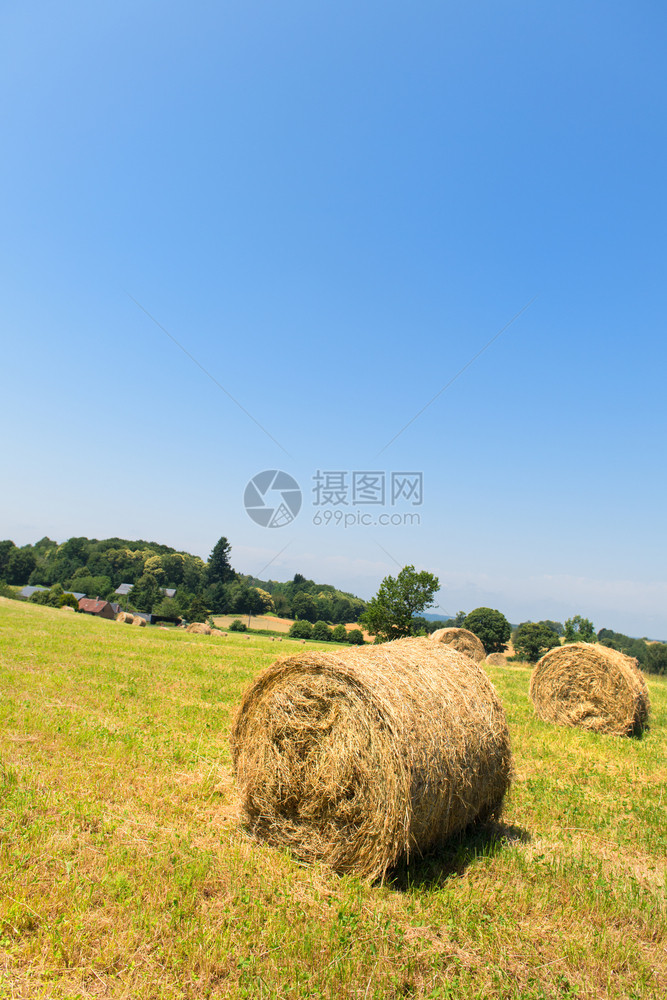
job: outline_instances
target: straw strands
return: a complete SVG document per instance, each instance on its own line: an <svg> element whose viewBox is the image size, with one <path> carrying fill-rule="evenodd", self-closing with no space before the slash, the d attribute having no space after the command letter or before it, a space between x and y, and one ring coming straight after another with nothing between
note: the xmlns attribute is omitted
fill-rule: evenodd
<svg viewBox="0 0 667 1000"><path fill-rule="evenodd" d="M636 660L610 648L598 644L576 643L554 648L545 654L538 662L531 677L530 693L537 715L544 721L566 726L575 726L601 733L616 735L639 734L647 723L650 707L648 690Z"/></svg>
<svg viewBox="0 0 667 1000"><path fill-rule="evenodd" d="M212 630L208 624L195 622L187 626L186 631L189 633L210 635Z"/></svg>
<svg viewBox="0 0 667 1000"><path fill-rule="evenodd" d="M337 870L377 878L402 859L430 850L473 821L498 815L510 780L511 760L509 734L503 711L492 684L478 666L451 647L425 638L406 638L382 645L335 651L307 650L278 660L260 674L246 692L233 722L230 744L245 824L254 835L276 846L289 847L301 860L322 860Z"/></svg>
<svg viewBox="0 0 667 1000"><path fill-rule="evenodd" d="M475 662L480 663L485 657L485 649L480 639L472 632L466 629L453 627L439 629L432 633L431 639L443 643L450 645L455 649L467 656Z"/></svg>

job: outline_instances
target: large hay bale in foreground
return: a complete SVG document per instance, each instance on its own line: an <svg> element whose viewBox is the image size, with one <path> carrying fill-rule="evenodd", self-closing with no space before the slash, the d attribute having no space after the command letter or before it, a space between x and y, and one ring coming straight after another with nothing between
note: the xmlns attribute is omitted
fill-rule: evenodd
<svg viewBox="0 0 667 1000"><path fill-rule="evenodd" d="M467 656L475 662L480 663L485 657L486 653L483 645L480 639L472 632L463 628L452 627L439 629L432 633L431 639L443 643L447 644Z"/></svg>
<svg viewBox="0 0 667 1000"><path fill-rule="evenodd" d="M188 625L186 629L187 633L199 634L203 634L207 635L211 634L211 629L209 625L202 623L195 622Z"/></svg>
<svg viewBox="0 0 667 1000"><path fill-rule="evenodd" d="M592 731L616 735L639 734L647 723L650 707L649 694L643 677L635 659L599 644L576 643L557 647L547 652L538 662L531 676L530 693L537 714L542 720L560 725L581 727Z"/></svg>
<svg viewBox="0 0 667 1000"><path fill-rule="evenodd" d="M131 624L134 622L134 615L130 613L126 612L119 612L116 616L115 620L120 623L124 623Z"/></svg>
<svg viewBox="0 0 667 1000"><path fill-rule="evenodd" d="M233 723L230 743L244 820L252 833L274 845L287 847L305 861L321 860L337 870L378 878L403 858L432 849L475 820L498 815L510 780L511 759L509 735L504 713L491 682L476 664L449 646L423 638L406 638L389 643L333 652L305 650L278 660L258 676L244 696Z"/></svg>

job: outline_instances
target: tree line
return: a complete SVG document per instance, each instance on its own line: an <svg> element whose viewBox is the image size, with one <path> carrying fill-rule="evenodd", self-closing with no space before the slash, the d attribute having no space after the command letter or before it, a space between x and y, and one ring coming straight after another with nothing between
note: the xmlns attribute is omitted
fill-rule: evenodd
<svg viewBox="0 0 667 1000"><path fill-rule="evenodd" d="M111 601L119 601L115 591L120 584L132 584L132 590L120 601L130 609L166 616L202 620L209 614L250 614L275 613L282 617L306 620L312 623L323 620L332 624L356 622L366 605L361 599L327 584L319 584L298 573L290 582L264 581L237 573L231 565L231 545L223 535L215 545L207 562L192 554L153 542L115 538L102 540L74 537L61 544L46 537L34 544L19 547L11 540L0 541L0 583L21 587L31 585L54 589L49 597L34 595L37 603L57 603L62 593L76 592ZM175 591L172 597L166 595L165 590Z"/></svg>
<svg viewBox="0 0 667 1000"><path fill-rule="evenodd" d="M500 611L486 607L477 608L467 614L462 611L445 621L428 622L420 613L434 605L434 597L439 588L439 579L427 571L416 572L414 566L405 566L396 577L387 576L382 582L377 594L369 602L359 621L380 642L412 635L426 635L442 627L461 627L473 632L482 642L487 653L507 651L510 638L514 646L514 659L534 663L550 649L561 644L578 642L599 643L636 658L641 668L649 672L667 674L667 644L638 639L604 628L596 633L592 621L578 614L561 623L556 621L523 622L514 628Z"/></svg>

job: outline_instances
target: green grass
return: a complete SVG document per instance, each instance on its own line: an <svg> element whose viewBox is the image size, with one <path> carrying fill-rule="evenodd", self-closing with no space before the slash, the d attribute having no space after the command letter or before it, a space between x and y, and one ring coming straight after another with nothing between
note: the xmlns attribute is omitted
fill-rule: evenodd
<svg viewBox="0 0 667 1000"><path fill-rule="evenodd" d="M437 857L427 858L379 886L300 864L289 855L251 842L238 826L228 747L229 724L241 693L260 668L300 645L231 633L227 639L126 626L0 598L0 998L243 998L534 998L571 997L663 998L667 992L666 920L667 796L667 681L649 678L653 708L650 731L640 740L623 740L548 726L536 720L527 696L529 670L519 666L488 668L509 715L517 774L502 826L462 835Z"/></svg>

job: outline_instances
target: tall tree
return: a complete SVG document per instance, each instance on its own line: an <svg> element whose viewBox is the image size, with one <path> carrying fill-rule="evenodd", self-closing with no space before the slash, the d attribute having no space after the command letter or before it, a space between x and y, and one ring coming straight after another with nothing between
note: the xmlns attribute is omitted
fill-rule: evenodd
<svg viewBox="0 0 667 1000"><path fill-rule="evenodd" d="M413 618L419 613L434 605L433 599L439 588L439 579L427 571L416 572L414 566L410 565L403 568L396 577L387 576L382 582L377 594L368 604L359 621L367 630L382 641L386 641L411 635Z"/></svg>
<svg viewBox="0 0 667 1000"><path fill-rule="evenodd" d="M234 579L236 575L231 565L230 560L231 546L227 539L223 535L215 545L210 555L207 567L207 575L209 584L222 583L227 583Z"/></svg>

